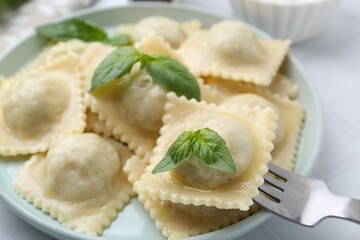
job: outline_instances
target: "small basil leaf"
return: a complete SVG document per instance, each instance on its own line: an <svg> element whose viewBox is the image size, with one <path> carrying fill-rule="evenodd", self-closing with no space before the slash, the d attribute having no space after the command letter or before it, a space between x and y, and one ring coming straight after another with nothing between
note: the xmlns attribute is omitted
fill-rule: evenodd
<svg viewBox="0 0 360 240"><path fill-rule="evenodd" d="M170 170L175 168L179 166L184 160L188 159L191 155L192 146L191 145L193 132L191 131L185 131L178 137L170 147L165 155L165 156L155 167L152 172L152 174L154 174Z"/></svg>
<svg viewBox="0 0 360 240"><path fill-rule="evenodd" d="M158 55L150 56L154 59L146 62L146 70L150 75L159 85L168 90L173 91L179 95L183 95L189 99L194 98L200 102L200 91L199 86L196 79L186 68L176 61L166 56Z"/></svg>
<svg viewBox="0 0 360 240"><path fill-rule="evenodd" d="M121 46L130 45L130 36L126 34L116 34L116 35L106 40L105 43L109 45L116 46Z"/></svg>
<svg viewBox="0 0 360 240"><path fill-rule="evenodd" d="M195 158L205 165L212 168L228 172L236 172L236 167L234 163L233 159L226 145L225 141L217 132L212 130L208 128L204 128L199 130L194 133L194 143L192 151Z"/></svg>
<svg viewBox="0 0 360 240"><path fill-rule="evenodd" d="M107 40L107 36L106 32L101 29L101 28L90 22L82 19L74 18L76 19L67 20L62 22L41 26L36 29L37 33L41 35L46 38L56 41L65 41L76 38L82 40L86 42L99 41L103 41Z"/></svg>
<svg viewBox="0 0 360 240"><path fill-rule="evenodd" d="M94 73L92 80L92 84L90 92L92 92L101 86L111 81L122 77L130 72L133 66L136 62L140 61L141 53L134 47L127 46L125 47L121 47L115 50L111 53L99 64Z"/></svg>

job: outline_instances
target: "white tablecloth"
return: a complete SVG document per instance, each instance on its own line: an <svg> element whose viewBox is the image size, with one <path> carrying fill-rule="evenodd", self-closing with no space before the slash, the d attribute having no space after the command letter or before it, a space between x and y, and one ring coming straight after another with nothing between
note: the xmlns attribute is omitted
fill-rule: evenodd
<svg viewBox="0 0 360 240"><path fill-rule="evenodd" d="M324 142L320 158L312 175L327 182L334 192L346 196L360 198L360 62L360 1L350 0L342 0L331 18L320 35L309 41L291 48L293 53L303 65L318 91L324 108L325 130ZM315 228L304 228L274 216L267 222L241 238L241 240L249 240L262 239L275 240L282 239L301 240L305 239L354 240L360 239L360 226L349 222L335 219L326 220ZM0 201L0 240L48 240L52 239L35 229L13 214ZM211 11L230 16L234 14L228 1L213 0L199 0L195 1L185 0L194 4L203 6ZM106 6L114 4L123 4L127 1L100 0L97 6Z"/></svg>

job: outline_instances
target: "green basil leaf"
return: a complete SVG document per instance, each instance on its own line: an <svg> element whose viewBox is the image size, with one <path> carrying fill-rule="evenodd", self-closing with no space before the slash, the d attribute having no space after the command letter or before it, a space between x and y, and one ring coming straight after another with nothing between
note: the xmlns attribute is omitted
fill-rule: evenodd
<svg viewBox="0 0 360 240"><path fill-rule="evenodd" d="M105 43L109 45L116 46L121 46L130 45L130 36L126 34L123 34L119 33L121 34L116 34L116 35L106 40Z"/></svg>
<svg viewBox="0 0 360 240"><path fill-rule="evenodd" d="M121 47L115 50L111 53L99 64L94 73L92 80L92 84L90 92L96 91L95 90L105 84L109 83L109 82L122 77L130 72L134 64L139 61L141 57L141 53L136 48L128 46L124 46L126 47Z"/></svg>
<svg viewBox="0 0 360 240"><path fill-rule="evenodd" d="M179 166L183 161L187 159L191 156L192 144L191 144L193 132L191 131L185 131L178 137L170 147L167 152L165 156L155 167L152 172L152 174L154 174L170 170L175 168Z"/></svg>
<svg viewBox="0 0 360 240"><path fill-rule="evenodd" d="M194 98L200 102L200 91L199 86L196 79L186 68L176 61L166 56L158 55L152 56L151 55L152 59L145 64L146 70L150 75L159 85L168 90L173 91L179 95L183 95L189 99Z"/></svg>
<svg viewBox="0 0 360 240"><path fill-rule="evenodd" d="M192 156L194 156L196 160L201 162L205 166L219 170L229 172L236 172L236 167L230 152L227 147L224 139L215 131L208 128L204 128L194 132L192 131L185 131L176 139L167 152L164 157L155 167L152 172L154 174L170 170L176 168L184 161L188 159Z"/></svg>
<svg viewBox="0 0 360 240"><path fill-rule="evenodd" d="M140 68L143 69L147 66L150 62L155 60L152 56L145 54L141 54L141 64Z"/></svg>
<svg viewBox="0 0 360 240"><path fill-rule="evenodd" d="M212 168L228 172L236 172L236 167L234 163L233 159L226 145L225 141L217 132L212 130L208 128L205 128L194 132L193 138L195 139L192 151L195 158L205 165Z"/></svg>
<svg viewBox="0 0 360 240"><path fill-rule="evenodd" d="M103 41L107 40L107 36L106 32L96 25L88 21L77 18L73 18L75 19L67 20L62 22L41 26L36 29L37 33L41 35L46 38L56 41L65 41L76 38L87 42L98 41L104 42Z"/></svg>

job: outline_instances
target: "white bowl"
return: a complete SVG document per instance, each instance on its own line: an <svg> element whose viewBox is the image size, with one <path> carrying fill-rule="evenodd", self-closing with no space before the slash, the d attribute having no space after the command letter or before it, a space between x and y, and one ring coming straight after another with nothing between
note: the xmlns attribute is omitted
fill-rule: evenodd
<svg viewBox="0 0 360 240"><path fill-rule="evenodd" d="M274 37L279 38L288 38L295 42L301 42L314 36L319 32L331 13L338 0L231 0L236 16L263 30Z"/></svg>

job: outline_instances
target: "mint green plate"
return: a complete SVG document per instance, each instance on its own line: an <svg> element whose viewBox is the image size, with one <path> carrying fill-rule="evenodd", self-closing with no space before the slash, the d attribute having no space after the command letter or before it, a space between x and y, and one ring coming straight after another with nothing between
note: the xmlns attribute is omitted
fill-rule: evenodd
<svg viewBox="0 0 360 240"><path fill-rule="evenodd" d="M17 215L35 227L47 234L57 239L131 239L135 240L142 239L163 239L160 231L155 226L154 222L139 201L135 197L119 214L117 218L108 229L106 229L101 237L90 237L65 228L55 220L18 196L12 189L12 183L18 171L22 166L27 157L19 158L5 158L0 156L0 199ZM301 138L297 159L296 172L305 175L309 175L317 159L322 140L322 132L323 128L321 111L318 98L311 83L298 62L291 55L283 68L283 72L298 84L300 92L299 101L306 107L306 119ZM225 18L196 9L162 4L138 4L129 6L79 12L71 17L81 17L92 21L112 31L121 23L134 23L147 16L156 15L163 15L179 21L183 21L195 18L201 20L206 27ZM32 34L0 57L0 75L11 76L37 56L46 42L34 34ZM223 229L190 238L194 240L217 239L237 239L242 235L258 226L267 220L272 214L262 211L244 220ZM255 30L262 38L269 38L265 34Z"/></svg>

